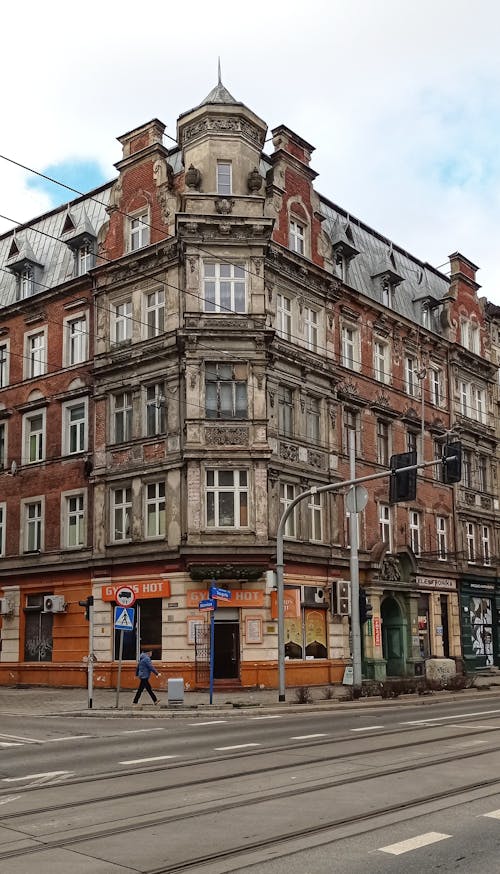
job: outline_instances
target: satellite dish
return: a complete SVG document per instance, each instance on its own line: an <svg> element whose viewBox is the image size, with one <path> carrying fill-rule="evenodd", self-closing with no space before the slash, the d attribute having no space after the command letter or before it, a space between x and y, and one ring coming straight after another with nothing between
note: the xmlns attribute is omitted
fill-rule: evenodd
<svg viewBox="0 0 500 874"><path fill-rule="evenodd" d="M18 468L17 462L14 459L11 463L10 470L11 475L14 476L17 474Z"/></svg>

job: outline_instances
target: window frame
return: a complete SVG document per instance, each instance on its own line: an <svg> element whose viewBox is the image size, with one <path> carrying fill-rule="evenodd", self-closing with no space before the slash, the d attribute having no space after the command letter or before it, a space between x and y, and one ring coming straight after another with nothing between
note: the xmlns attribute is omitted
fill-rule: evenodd
<svg viewBox="0 0 500 874"><path fill-rule="evenodd" d="M295 414L295 390L291 387L286 385L280 384L278 390L278 433L280 437L293 438L295 433Z"/></svg>
<svg viewBox="0 0 500 874"><path fill-rule="evenodd" d="M249 495L250 491L249 472L248 468L219 468L209 467L205 469L204 491L205 524L207 529L237 530L249 528ZM233 524L221 524L221 518L224 514L221 502L221 495L232 495L232 516ZM228 474L232 474L232 485L228 483L221 483L221 474ZM209 500L209 495L213 495L213 502ZM212 509L208 506L213 503ZM208 521L213 517L213 522ZM242 523L242 518L247 519ZM211 477L213 482L209 483Z"/></svg>
<svg viewBox="0 0 500 874"><path fill-rule="evenodd" d="M292 338L292 299L279 291L276 298L277 302L276 331L280 339L290 342Z"/></svg>
<svg viewBox="0 0 500 874"><path fill-rule="evenodd" d="M224 197L232 196L232 162L224 159L218 159L216 169L216 191L219 196ZM222 172L224 168L228 168L228 172ZM224 181L228 179L230 181Z"/></svg>
<svg viewBox="0 0 500 874"><path fill-rule="evenodd" d="M21 513L22 525L20 533L20 552L23 554L28 554L36 552L42 552L44 548L45 526L45 496L40 495L27 498L21 500ZM36 507L40 509L39 515L29 517L29 511L31 507ZM30 549L30 533L34 527L35 532L34 545Z"/></svg>
<svg viewBox="0 0 500 874"><path fill-rule="evenodd" d="M10 374L10 340L8 339L0 343L0 389L4 388L9 386Z"/></svg>
<svg viewBox="0 0 500 874"><path fill-rule="evenodd" d="M226 420L241 421L248 419L248 362L234 361L205 361L204 378L205 404L205 418L210 421ZM230 377L224 376L224 371L228 371L232 369ZM239 378L245 370L245 378ZM230 408L226 405L229 398ZM244 398L244 407L242 402ZM237 371L241 370L241 374Z"/></svg>
<svg viewBox="0 0 500 874"><path fill-rule="evenodd" d="M314 493L308 500L307 506L308 512L309 534L309 538L311 542L315 542L322 543L324 538L323 536L324 528L323 521L324 507L321 493Z"/></svg>
<svg viewBox="0 0 500 874"><path fill-rule="evenodd" d="M144 309L144 316L146 339L154 339L165 332L165 292L164 288L156 288L156 289L144 292L144 297L143 301ZM153 304L149 302L151 298L154 298Z"/></svg>
<svg viewBox="0 0 500 874"><path fill-rule="evenodd" d="M44 328L31 331L25 333L24 338L25 349L24 368L24 379L36 379L46 375L48 354L47 343L47 326L42 327ZM38 337L42 341L36 349L33 343Z"/></svg>
<svg viewBox="0 0 500 874"><path fill-rule="evenodd" d="M117 485L110 488L110 520L111 522L109 534L111 543L129 543L132 539L132 490L131 485ZM117 518L118 514L122 514L121 523L120 527L117 526ZM122 500L117 500L118 495ZM117 532L120 532L120 536L117 536Z"/></svg>
<svg viewBox="0 0 500 874"><path fill-rule="evenodd" d="M63 357L63 366L70 367L85 362L89 356L89 326L88 311L86 310L67 317L64 320ZM84 329L80 330L79 334L72 335L71 328L78 323L83 323ZM80 357L74 355L74 347L80 347ZM79 338L75 344L75 337Z"/></svg>
<svg viewBox="0 0 500 874"><path fill-rule="evenodd" d="M306 225L295 217L289 216L289 225L288 229L289 233L289 249L293 252L300 255L305 255L306 235Z"/></svg>
<svg viewBox="0 0 500 874"><path fill-rule="evenodd" d="M6 469L7 465L8 451L8 421L0 421L0 471Z"/></svg>
<svg viewBox="0 0 500 874"><path fill-rule="evenodd" d="M61 493L61 518L62 548L68 550L75 550L85 548L87 544L87 494L86 490L79 489ZM79 541L71 544L71 518L76 518L76 529L80 537ZM81 505L73 510L70 509L70 502L78 499Z"/></svg>
<svg viewBox="0 0 500 874"><path fill-rule="evenodd" d="M358 326L347 323L343 323L341 327L341 365L347 369L358 372L360 368L359 351L360 332Z"/></svg>
<svg viewBox="0 0 500 874"><path fill-rule="evenodd" d="M131 297L112 303L112 345L118 345L132 340L133 336L133 302Z"/></svg>
<svg viewBox="0 0 500 874"><path fill-rule="evenodd" d="M389 465L391 453L391 426L389 422L384 419L377 418L376 430L377 448L377 463L384 467L388 467Z"/></svg>
<svg viewBox="0 0 500 874"><path fill-rule="evenodd" d="M491 527L488 525L481 524L481 545L482 561L483 565L487 566L491 566Z"/></svg>
<svg viewBox="0 0 500 874"><path fill-rule="evenodd" d="M476 546L476 538L475 523L466 520L465 525L466 548L467 556L467 564L475 564L477 559Z"/></svg>
<svg viewBox="0 0 500 874"><path fill-rule="evenodd" d="M378 338L375 338L373 344L373 360L374 376L377 381L385 385L389 384L391 375L390 371L389 356L389 344Z"/></svg>
<svg viewBox="0 0 500 874"><path fill-rule="evenodd" d="M166 536L166 484L164 479L144 483L144 515L145 527L144 536L146 540L153 540L164 539ZM152 518L154 525L154 533L150 533L150 522ZM150 497L149 491L154 488L154 494ZM153 515L149 514L151 509L153 510Z"/></svg>
<svg viewBox="0 0 500 874"><path fill-rule="evenodd" d="M119 444L130 442L133 438L133 392L129 389L125 389L112 395L112 443ZM118 405L117 400L123 398L123 405ZM117 439L119 434L122 439ZM121 426L117 426L121 420Z"/></svg>
<svg viewBox="0 0 500 874"><path fill-rule="evenodd" d="M308 395L306 401L306 434L307 440L317 447L321 442L321 399L312 395Z"/></svg>
<svg viewBox="0 0 500 874"><path fill-rule="evenodd" d="M309 351L316 352L318 351L319 319L319 314L318 310L309 305L305 305L303 311L304 339L306 347Z"/></svg>
<svg viewBox="0 0 500 874"><path fill-rule="evenodd" d="M62 455L67 456L73 456L88 451L88 397L80 397L64 402L62 416ZM83 407L84 414L82 419L72 422L71 417L71 411L79 407ZM74 443L79 447L72 451L71 447L71 441L73 430L77 438Z"/></svg>
<svg viewBox="0 0 500 874"><path fill-rule="evenodd" d="M418 510L410 509L409 514L410 545L415 557L421 556L421 549L422 545L421 540L421 514Z"/></svg>
<svg viewBox="0 0 500 874"><path fill-rule="evenodd" d="M279 486L279 491L280 519L282 518L285 512L298 494L298 488L297 484L285 481L280 481ZM297 504L289 515L285 523L283 535L285 539L295 540L298 539L298 506Z"/></svg>
<svg viewBox="0 0 500 874"><path fill-rule="evenodd" d="M382 542L386 544L387 550L388 553L392 553L392 522L391 505L384 503L379 503L378 508L378 517L380 538Z"/></svg>
<svg viewBox="0 0 500 874"><path fill-rule="evenodd" d="M0 557L4 557L6 554L7 520L7 506L6 502L0 502Z"/></svg>
<svg viewBox="0 0 500 874"><path fill-rule="evenodd" d="M127 237L128 241L127 250L129 252L137 251L144 248L150 244L150 209L148 207L136 212L128 217L128 233Z"/></svg>
<svg viewBox="0 0 500 874"><path fill-rule="evenodd" d="M420 382L417 376L417 373L419 369L417 356L412 355L404 355L404 378L405 392L411 397L416 398L420 398Z"/></svg>
<svg viewBox="0 0 500 874"><path fill-rule="evenodd" d="M83 276L93 268L95 264L95 257L94 244L89 240L84 240L74 251L75 258L76 276Z"/></svg>
<svg viewBox="0 0 500 874"><path fill-rule="evenodd" d="M447 517L443 516L436 516L436 531L437 553L437 557L439 561L446 561L448 553L448 532Z"/></svg>
<svg viewBox="0 0 500 874"><path fill-rule="evenodd" d="M149 438L160 436L165 434L167 429L166 414L166 398L165 385L163 381L151 383L144 387L144 394L145 426L146 424L145 436ZM154 390L154 396L151 394ZM132 409L133 407L133 398L132 400Z"/></svg>
<svg viewBox="0 0 500 874"><path fill-rule="evenodd" d="M42 407L24 414L22 421L22 465L28 465L37 464L46 460L46 408ZM34 421L41 418L41 426L37 429L33 430L32 426ZM33 447L32 443L33 438L35 442Z"/></svg>
<svg viewBox="0 0 500 874"><path fill-rule="evenodd" d="M247 313L248 305L248 295L246 273L246 268L244 264L212 260L203 260L203 289L202 306L204 314L235 315ZM221 304L221 287L226 284L229 286L229 306ZM213 284L213 295L208 293L207 288ZM209 272L213 267L213 275ZM239 306L242 299L243 305Z"/></svg>

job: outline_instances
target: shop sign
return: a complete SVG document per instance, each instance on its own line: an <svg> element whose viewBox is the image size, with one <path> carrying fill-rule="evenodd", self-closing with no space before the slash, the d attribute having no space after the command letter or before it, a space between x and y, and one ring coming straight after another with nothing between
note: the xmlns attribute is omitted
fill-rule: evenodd
<svg viewBox="0 0 500 874"><path fill-rule="evenodd" d="M295 589L285 589L284 594L284 614L285 618L298 618L301 614L300 588ZM271 619L278 619L278 605L277 592L272 590L271 595Z"/></svg>
<svg viewBox="0 0 500 874"><path fill-rule="evenodd" d="M457 585L456 580L447 578L426 577L422 576L417 576L415 581L417 587L427 589L456 590Z"/></svg>
<svg viewBox="0 0 500 874"><path fill-rule="evenodd" d="M478 589L490 591L494 591L495 590L495 586L494 585L478 583L471 583L470 586L471 589Z"/></svg>
<svg viewBox="0 0 500 874"><path fill-rule="evenodd" d="M129 589L135 594L135 600L153 598L161 598L170 596L170 584L169 580L159 580L155 581L142 581L137 583L113 585L106 585L102 587L101 597L104 602L110 602L115 601L117 592L125 588Z"/></svg>
<svg viewBox="0 0 500 874"><path fill-rule="evenodd" d="M373 631L374 643L377 647L381 645L381 625L379 617L375 616L372 621L373 623Z"/></svg>
<svg viewBox="0 0 500 874"><path fill-rule="evenodd" d="M254 608L264 606L264 592L260 590L240 589L242 590L231 590L231 600L217 600L218 608ZM201 600L208 600L208 590L188 590L186 594L187 603L187 607L191 609L197 609Z"/></svg>

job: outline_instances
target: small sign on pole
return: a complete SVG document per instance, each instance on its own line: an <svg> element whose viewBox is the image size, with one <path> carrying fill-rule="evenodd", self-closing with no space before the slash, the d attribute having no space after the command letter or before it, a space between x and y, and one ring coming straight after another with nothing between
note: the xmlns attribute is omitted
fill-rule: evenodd
<svg viewBox="0 0 500 874"><path fill-rule="evenodd" d="M232 595L231 591L214 586L211 586L209 592L209 598L212 599L230 600Z"/></svg>
<svg viewBox="0 0 500 874"><path fill-rule="evenodd" d="M217 603L215 599L209 598L211 599L204 599L199 602L199 611L212 611L216 609Z"/></svg>
<svg viewBox="0 0 500 874"><path fill-rule="evenodd" d="M121 675L123 652L123 641L125 632L129 632L134 630L135 611L133 607L114 606L114 628L120 631L118 669L117 677L116 698L116 709L119 705L119 698L121 682Z"/></svg>

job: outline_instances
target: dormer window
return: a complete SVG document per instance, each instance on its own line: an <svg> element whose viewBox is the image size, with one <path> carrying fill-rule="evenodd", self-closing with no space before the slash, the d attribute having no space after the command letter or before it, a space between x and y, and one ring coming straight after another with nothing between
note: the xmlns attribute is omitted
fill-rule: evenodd
<svg viewBox="0 0 500 874"><path fill-rule="evenodd" d="M389 280L385 279L382 283L382 303L385 307L392 308L393 298L393 289L391 284Z"/></svg>
<svg viewBox="0 0 500 874"><path fill-rule="evenodd" d="M83 276L95 266L96 232L86 213L85 207L79 209L68 210L64 218L62 232L60 239L71 249L74 257L74 272L76 276Z"/></svg>
<svg viewBox="0 0 500 874"><path fill-rule="evenodd" d="M218 161L217 164L217 194L224 196L232 195L232 166L230 162Z"/></svg>
<svg viewBox="0 0 500 874"><path fill-rule="evenodd" d="M26 299L34 294L34 270L32 266L27 265L20 273L18 278L19 288L19 299Z"/></svg>
<svg viewBox="0 0 500 874"><path fill-rule="evenodd" d="M289 230L289 246L292 251L302 255L304 254L305 232L305 227L294 219L290 219Z"/></svg>
<svg viewBox="0 0 500 874"><path fill-rule="evenodd" d="M90 241L86 241L75 251L76 265L76 271L78 276L81 276L87 273L94 265L94 254L93 247Z"/></svg>
<svg viewBox="0 0 500 874"><path fill-rule="evenodd" d="M8 257L6 263L6 267L16 276L16 300L26 299L34 295L38 289L38 281L40 277L42 266L35 255L28 241L20 241L19 238L14 237L11 244Z"/></svg>

